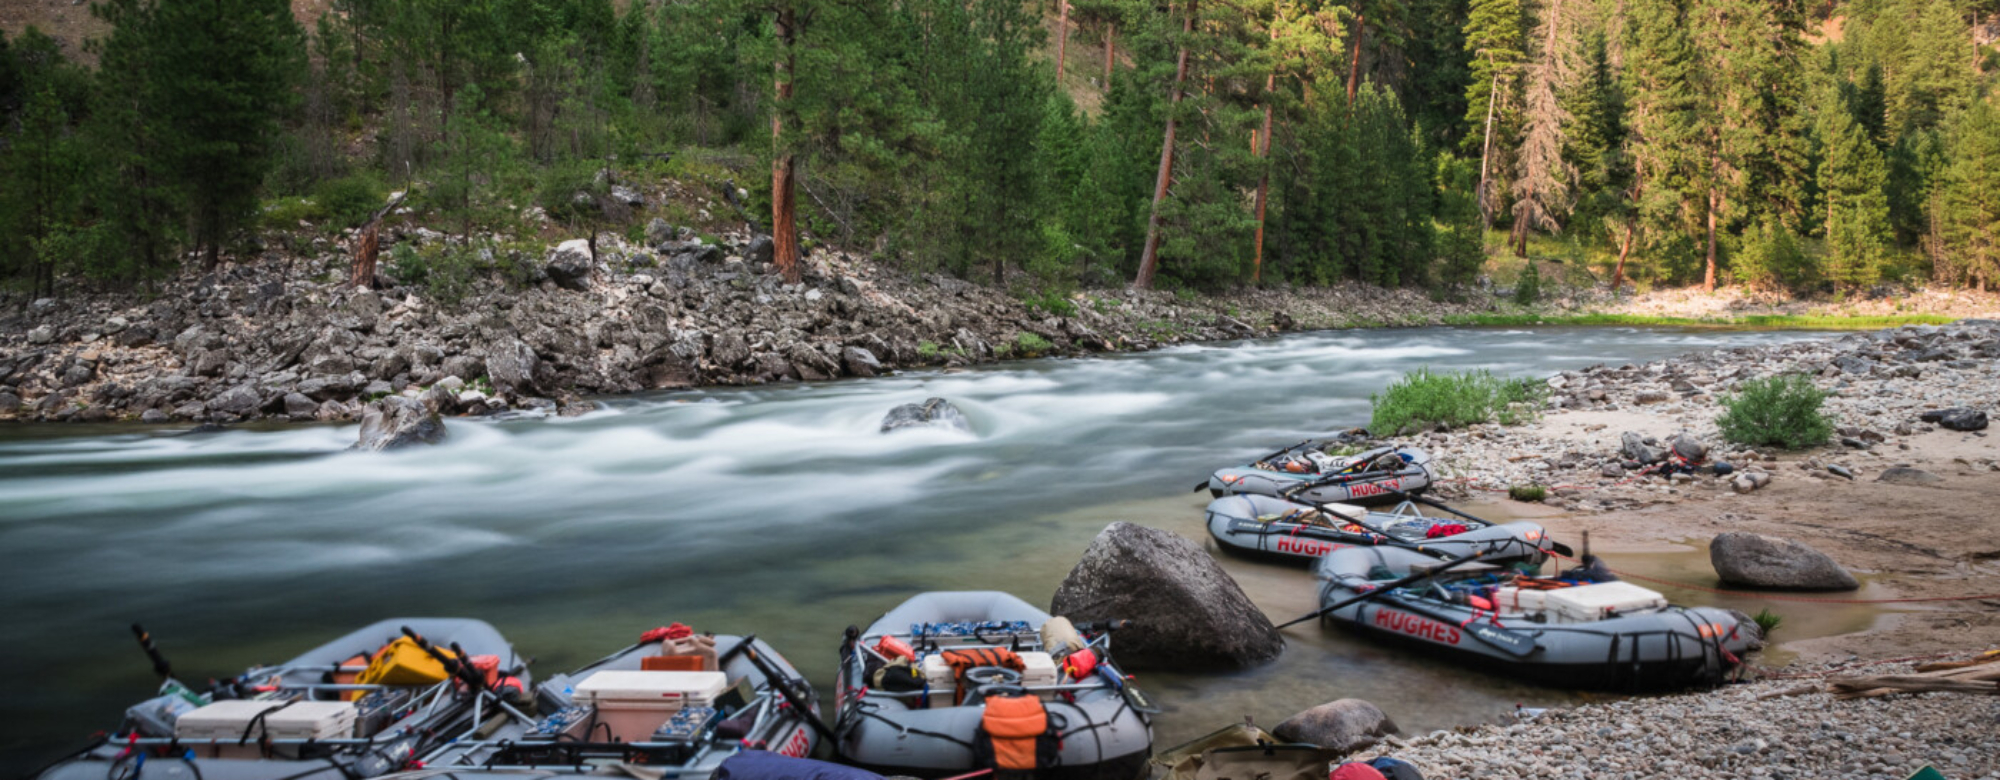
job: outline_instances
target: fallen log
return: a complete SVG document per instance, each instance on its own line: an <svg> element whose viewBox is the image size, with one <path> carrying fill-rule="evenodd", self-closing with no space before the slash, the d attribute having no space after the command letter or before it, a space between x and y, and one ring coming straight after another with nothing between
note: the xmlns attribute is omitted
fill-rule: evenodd
<svg viewBox="0 0 2000 780"><path fill-rule="evenodd" d="M1915 671L1922 673L1928 673L1953 670L1993 663L2000 662L2000 650L1992 650L1970 660L1936 662L1920 664L1915 667Z"/></svg>
<svg viewBox="0 0 2000 780"><path fill-rule="evenodd" d="M1901 692L1950 692L1995 695L2000 695L2000 681L1953 679L1915 675L1885 675L1829 679L1829 688L1838 700L1867 698Z"/></svg>

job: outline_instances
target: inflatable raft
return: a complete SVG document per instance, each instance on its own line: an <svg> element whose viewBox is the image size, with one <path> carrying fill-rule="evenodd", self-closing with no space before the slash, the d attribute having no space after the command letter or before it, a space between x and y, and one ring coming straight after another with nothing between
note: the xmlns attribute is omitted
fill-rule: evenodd
<svg viewBox="0 0 2000 780"><path fill-rule="evenodd" d="M1707 607L1686 608L1669 605L1660 594L1625 582L1588 583L1530 577L1478 562L1441 573L1436 579L1333 610L1321 619L1449 654L1503 674L1566 688L1656 690L1720 684L1738 667L1751 642L1730 611ZM1319 562L1321 608L1331 607L1397 579L1440 565L1440 560L1408 549L1392 547L1351 547L1332 551Z"/></svg>
<svg viewBox="0 0 2000 780"><path fill-rule="evenodd" d="M1109 627L1075 626L1001 592L931 592L914 597L862 630L851 629L843 645L837 678L836 752L842 760L880 774L942 777L989 768L1032 772L1041 780L1129 780L1144 776L1152 742L1151 707L1109 658Z"/></svg>
<svg viewBox="0 0 2000 780"><path fill-rule="evenodd" d="M140 776L186 780L352 780L386 775L429 757L449 754L457 740L519 736L532 722L525 665L495 628L475 619L405 618L379 622L341 637L277 666L257 667L200 693L177 681L142 631L141 639L166 681L158 696L127 709L125 722L101 743L55 765L38 775L43 780L90 780Z"/></svg>
<svg viewBox="0 0 2000 780"><path fill-rule="evenodd" d="M1397 492L1417 495L1428 489L1434 480L1431 470L1432 456L1415 448L1379 447L1346 457L1330 456L1308 443L1263 457L1246 466L1220 469L1196 489L1207 488L1214 497L1238 494L1296 497L1310 502L1373 505L1394 503L1405 499Z"/></svg>
<svg viewBox="0 0 2000 780"><path fill-rule="evenodd" d="M1523 521L1497 525L1470 518L1425 516L1413 502L1404 501L1389 511L1370 511L1354 505L1336 504L1307 505L1263 495L1235 495L1214 499L1207 507L1207 528L1219 546L1231 552L1303 562L1312 561L1340 548L1389 544L1416 544L1453 558L1484 552L1486 561L1508 560L1541 565L1551 544L1540 524Z"/></svg>
<svg viewBox="0 0 2000 780"><path fill-rule="evenodd" d="M456 755L424 762L429 769L448 769L455 777L520 777L533 774L570 775L610 765L644 765L673 777L707 777L726 760L746 750L764 750L791 757L809 756L819 744L817 696L794 667L775 650L753 636L699 636L677 624L647 632L636 644L568 674L553 675L537 688L536 699L543 716L521 736L456 743Z"/></svg>

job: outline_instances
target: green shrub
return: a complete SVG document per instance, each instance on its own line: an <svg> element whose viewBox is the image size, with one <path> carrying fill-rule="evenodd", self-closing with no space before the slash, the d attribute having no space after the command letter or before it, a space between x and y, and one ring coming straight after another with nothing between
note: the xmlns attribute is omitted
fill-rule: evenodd
<svg viewBox="0 0 2000 780"><path fill-rule="evenodd" d="M917 348L918 355L925 359L934 359L940 356L941 352L940 346L937 343L929 341L921 341Z"/></svg>
<svg viewBox="0 0 2000 780"><path fill-rule="evenodd" d="M1825 443L1832 433L1833 424L1820 410L1827 395L1803 375L1783 375L1744 382L1736 395L1723 399L1724 411L1716 420L1726 441L1751 446L1778 446L1787 449L1801 449Z"/></svg>
<svg viewBox="0 0 2000 780"><path fill-rule="evenodd" d="M1049 315L1065 317L1072 317L1078 312L1075 304L1058 290L1051 289L1038 294L1031 294L1024 296L1024 302L1030 311L1037 311Z"/></svg>
<svg viewBox="0 0 2000 780"><path fill-rule="evenodd" d="M371 176L355 175L321 182L315 190L314 198L333 228L340 229L359 227L379 208L385 203L385 195L380 184Z"/></svg>
<svg viewBox="0 0 2000 780"><path fill-rule="evenodd" d="M1514 289L1513 299L1515 303L1525 306L1535 304L1541 298L1541 278L1537 263L1530 258Z"/></svg>
<svg viewBox="0 0 2000 780"><path fill-rule="evenodd" d="M1546 394L1546 386L1533 380L1501 378L1486 370L1433 372L1428 368L1420 368L1407 374L1382 392L1371 396L1373 411L1369 428L1377 435L1401 435L1440 423L1450 427L1461 427L1490 421L1509 426L1534 418Z"/></svg>
<svg viewBox="0 0 2000 780"><path fill-rule="evenodd" d="M1783 622L1783 618L1768 608L1764 608L1752 618L1759 628L1762 636L1767 639Z"/></svg>
<svg viewBox="0 0 2000 780"><path fill-rule="evenodd" d="M1540 485L1530 484L1511 486L1508 491L1509 497L1516 501L1527 502L1539 502L1544 500L1547 496L1546 488Z"/></svg>
<svg viewBox="0 0 2000 780"><path fill-rule="evenodd" d="M298 230L301 222L317 224L325 220L327 211L313 198L295 197L283 197L267 203L261 211L260 222L265 229L279 231Z"/></svg>
<svg viewBox="0 0 2000 780"><path fill-rule="evenodd" d="M1012 354L1019 357L1035 357L1046 353L1052 346L1048 340L1034 333L1028 332L1022 332L1017 334L1012 346Z"/></svg>

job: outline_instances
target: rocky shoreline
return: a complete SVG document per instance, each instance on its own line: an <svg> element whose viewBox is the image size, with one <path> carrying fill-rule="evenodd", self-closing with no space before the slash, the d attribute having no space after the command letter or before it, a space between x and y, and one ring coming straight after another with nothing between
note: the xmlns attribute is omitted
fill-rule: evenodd
<svg viewBox="0 0 2000 780"><path fill-rule="evenodd" d="M491 280L455 305L445 305L413 288L357 289L344 284L345 255L330 250L311 260L279 257L168 281L155 296L78 294L62 299L0 300L0 421L354 421L372 400L395 394L415 397L440 386L425 402L445 414L581 412L593 408L583 397L692 387L864 377L900 368L960 365L1003 358L1149 349L1177 343L1242 338L1289 330L1435 324L1448 314L1490 310L1497 305L1485 295L1463 304L1439 304L1420 292L1359 286L1187 296L1164 292L1090 291L1054 304L1062 313L1026 303L1004 290L939 275L912 278L843 252L819 251L806 260L806 283L787 286L770 270L768 240L739 232L712 243L655 221L644 244L601 238L595 263L581 239L556 245L542 258L514 258L534 279L515 289ZM452 240L420 228L394 238L419 246Z"/></svg>
<svg viewBox="0 0 2000 780"><path fill-rule="evenodd" d="M1787 670L1789 677L1733 686L1712 693L1631 699L1543 712L1523 722L1439 731L1410 738L1389 737L1353 760L1385 755L1413 762L1432 780L1463 778L1494 780L1565 778L1739 777L1780 780L1904 778L1929 763L1954 780L1990 780L2000 777L2000 697L1952 693L1909 694L1841 701L1824 692L1777 696L1837 671L1831 664ZM1907 673L1907 662L1838 666L1842 675Z"/></svg>

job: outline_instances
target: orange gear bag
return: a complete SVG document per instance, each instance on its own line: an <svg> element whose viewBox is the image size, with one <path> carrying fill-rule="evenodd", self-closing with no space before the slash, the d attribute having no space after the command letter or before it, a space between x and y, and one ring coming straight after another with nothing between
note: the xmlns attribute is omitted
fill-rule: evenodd
<svg viewBox="0 0 2000 780"><path fill-rule="evenodd" d="M975 743L976 752L982 763L999 771L1033 771L1054 766L1060 761L1060 737L1053 720L1039 698L1033 696L987 697Z"/></svg>

